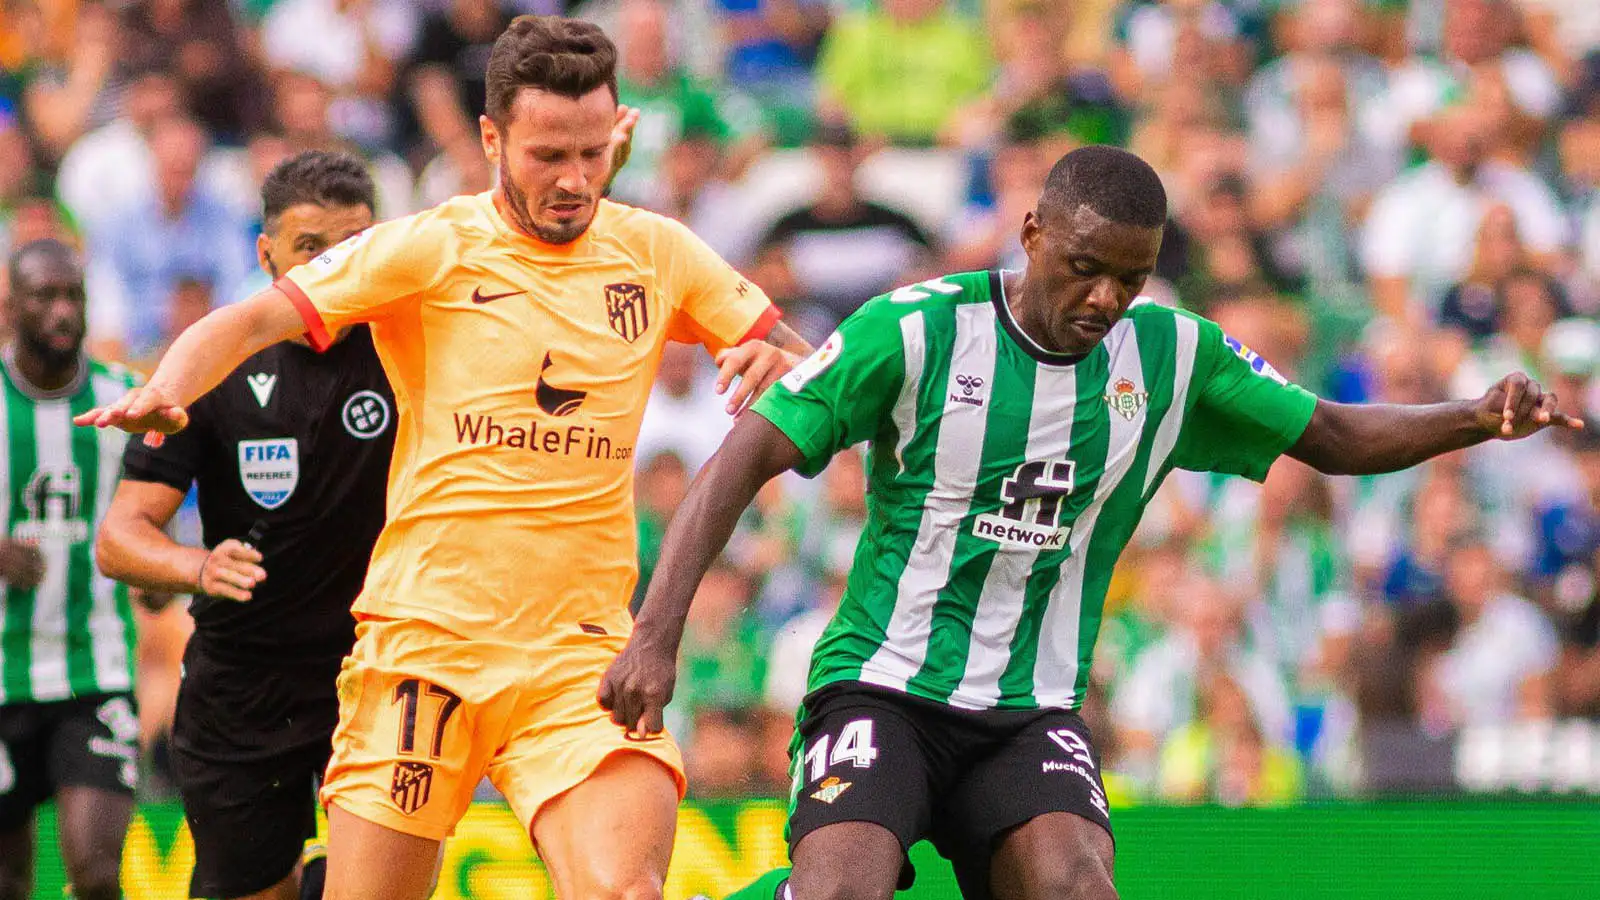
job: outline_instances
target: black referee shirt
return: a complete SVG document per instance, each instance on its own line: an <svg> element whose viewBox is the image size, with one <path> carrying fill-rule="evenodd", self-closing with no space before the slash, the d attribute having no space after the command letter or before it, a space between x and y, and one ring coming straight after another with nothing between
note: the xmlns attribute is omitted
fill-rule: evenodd
<svg viewBox="0 0 1600 900"><path fill-rule="evenodd" d="M153 450L138 439L128 442L123 468L128 479L166 484L185 492L195 483L205 546L213 547L230 537L245 540L258 521L265 526L258 544L267 576L248 603L197 596L193 606L197 640L211 658L272 665L333 664L350 652L355 624L349 610L362 586L373 546L384 523L386 482L395 433L394 398L367 329L363 325L322 354L288 341L255 354L189 409L190 425Z"/></svg>

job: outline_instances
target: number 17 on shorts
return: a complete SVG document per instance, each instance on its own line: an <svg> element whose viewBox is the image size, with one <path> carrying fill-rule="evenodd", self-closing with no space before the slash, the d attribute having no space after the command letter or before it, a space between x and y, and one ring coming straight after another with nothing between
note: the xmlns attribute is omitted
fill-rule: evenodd
<svg viewBox="0 0 1600 900"><path fill-rule="evenodd" d="M446 726L461 704L461 698L447 689L433 684L425 684L415 677L401 681L395 688L393 700L401 709L397 740L397 754L402 757L425 755L428 762L402 758L395 762L390 795L396 806L408 815L414 813L429 801L435 763L442 755ZM426 731L422 753L418 749L418 734L419 714L431 717L431 731ZM431 710L423 711L424 701L430 701Z"/></svg>

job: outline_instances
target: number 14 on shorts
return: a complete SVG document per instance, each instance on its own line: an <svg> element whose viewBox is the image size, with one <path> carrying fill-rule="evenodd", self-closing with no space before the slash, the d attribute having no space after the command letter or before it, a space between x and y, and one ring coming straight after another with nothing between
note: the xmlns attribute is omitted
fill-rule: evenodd
<svg viewBox="0 0 1600 900"><path fill-rule="evenodd" d="M862 718L846 723L836 738L828 734L820 735L805 753L804 760L808 783L822 778L830 767L848 763L859 769L869 768L876 759L879 752L874 743L873 720Z"/></svg>

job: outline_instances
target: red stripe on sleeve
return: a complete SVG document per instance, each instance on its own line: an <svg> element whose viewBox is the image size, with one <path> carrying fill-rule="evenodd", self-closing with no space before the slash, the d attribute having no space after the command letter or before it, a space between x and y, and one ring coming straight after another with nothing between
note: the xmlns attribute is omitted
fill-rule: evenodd
<svg viewBox="0 0 1600 900"><path fill-rule="evenodd" d="M782 317L782 312L774 305L768 305L752 326L735 344L739 345L754 340L764 340Z"/></svg>
<svg viewBox="0 0 1600 900"><path fill-rule="evenodd" d="M333 342L320 314L302 289L285 276L278 279L274 284L292 303L306 325L306 337L313 348L318 352L324 352Z"/></svg>

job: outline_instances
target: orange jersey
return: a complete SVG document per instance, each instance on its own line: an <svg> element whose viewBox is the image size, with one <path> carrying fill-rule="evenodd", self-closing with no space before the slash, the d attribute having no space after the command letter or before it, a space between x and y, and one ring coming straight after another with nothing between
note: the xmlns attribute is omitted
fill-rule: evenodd
<svg viewBox="0 0 1600 900"><path fill-rule="evenodd" d="M559 641L584 625L618 636L632 628L627 606L637 575L632 456L640 422L663 346L668 339L703 343L714 351L767 334L779 315L768 299L680 223L653 213L602 200L588 233L569 245L547 245L510 228L486 193L455 198L427 211L373 227L281 277L277 285L299 308L314 346L327 344L330 330L366 321L396 395L398 423L388 491L388 520L375 548L364 590L353 608L359 617L418 618L466 637L528 645Z"/></svg>

